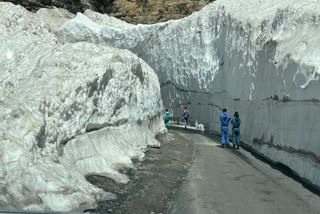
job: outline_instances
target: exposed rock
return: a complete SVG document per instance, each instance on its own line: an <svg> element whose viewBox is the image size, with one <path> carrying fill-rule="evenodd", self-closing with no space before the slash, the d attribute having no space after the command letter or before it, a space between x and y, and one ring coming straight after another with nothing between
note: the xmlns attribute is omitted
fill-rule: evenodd
<svg viewBox="0 0 320 214"><path fill-rule="evenodd" d="M160 145L153 137L164 127L160 114L163 109L160 93L160 86L157 76L145 62L129 51L83 42L68 44L60 44L53 33L64 21L73 16L64 10L52 9L54 10L42 9L35 14L13 4L0 2L0 63L2 70L0 74L0 192L0 210L35 210L80 211L95 207L97 200L107 200L116 197L111 193L107 193L87 182L85 177L89 175L98 175L107 176L121 183L129 182L127 176L122 174L118 170L124 167L132 167L131 158L142 159L148 145Z"/></svg>
<svg viewBox="0 0 320 214"><path fill-rule="evenodd" d="M96 11L97 11L97 9L94 5L93 0L4 0L6 1L21 5L27 9L33 12L35 12L40 9L46 7L54 7L66 9L71 12L74 13L81 12L85 10L86 9L90 9ZM98 0L96 1L99 2Z"/></svg>
<svg viewBox="0 0 320 214"><path fill-rule="evenodd" d="M52 7L52 6L66 9L73 13L82 12L88 9L113 16L130 23L139 24L139 23L148 24L162 22L174 19L179 19L189 15L201 9L214 0L143 0L6 0L18 4L19 4L25 7L29 10L35 11L44 7Z"/></svg>
<svg viewBox="0 0 320 214"><path fill-rule="evenodd" d="M137 23L149 24L163 22L170 20L180 19L191 14L196 11L198 11L213 0L193 0L189 1L183 0L138 0L133 1L127 0L116 0L104 7L104 11L109 15L120 19L130 23L139 24Z"/></svg>
<svg viewBox="0 0 320 214"><path fill-rule="evenodd" d="M90 38L92 43L108 45L131 50L147 62L158 74L162 87L161 91L165 106L173 110L174 115L180 115L184 105L188 105L191 113L191 120L196 120L212 131L220 132L219 116L224 106L231 113L238 111L242 120L241 131L241 139L258 152L276 162L280 162L288 166L301 176L315 185L320 186L320 149L319 138L320 128L317 124L320 119L319 113L320 87L319 81L320 67L319 61L320 51L319 46L320 42L319 17L320 6L319 1L310 0L293 2L289 0L282 1L272 0L268 1L250 0L219 0L188 17L181 20L152 25L133 25L117 23L113 18L86 10L85 15L79 14L73 19L67 22L57 34L61 42L75 42Z"/></svg>

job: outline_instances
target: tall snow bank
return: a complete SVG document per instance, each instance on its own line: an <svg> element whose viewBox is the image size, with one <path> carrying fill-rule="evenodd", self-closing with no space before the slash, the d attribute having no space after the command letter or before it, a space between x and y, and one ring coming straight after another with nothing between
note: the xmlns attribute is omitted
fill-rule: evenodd
<svg viewBox="0 0 320 214"><path fill-rule="evenodd" d="M151 68L142 60L129 51L83 42L68 44L60 44L53 32L73 15L63 10L41 10L36 14L31 13L19 6L0 2L0 111L0 209L26 210L80 211L95 207L97 200L114 199L114 195L92 185L86 181L85 176L92 175L107 176L121 183L129 182L127 176L119 173L119 169L132 166L132 158L142 159L147 145L159 145L154 137L164 127L160 114L163 109L158 78Z"/></svg>
<svg viewBox="0 0 320 214"><path fill-rule="evenodd" d="M181 113L183 106L187 104L191 113L191 119L204 123L205 127L216 132L220 132L219 116L223 107L227 108L229 112L239 111L242 120L241 139L257 151L274 161L287 165L302 177L320 187L320 146L319 142L320 132L319 122L320 83L319 85L320 61L320 0L295 1L287 0L280 1L276 0L261 1L257 0L218 0L192 15L181 20L152 25L136 25L118 24L112 18L88 11L65 23L57 34L60 42L67 42L89 41L96 44L102 44L120 48L127 48L145 60L158 74L161 85L161 91L165 106L172 109L175 115Z"/></svg>

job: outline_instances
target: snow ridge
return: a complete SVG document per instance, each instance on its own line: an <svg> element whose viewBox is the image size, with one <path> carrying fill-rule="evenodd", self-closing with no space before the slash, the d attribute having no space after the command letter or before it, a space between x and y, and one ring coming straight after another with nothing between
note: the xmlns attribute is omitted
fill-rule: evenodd
<svg viewBox="0 0 320 214"><path fill-rule="evenodd" d="M63 10L55 9L51 10L45 9L39 11L35 14L27 11L22 7L0 2L0 63L1 67L0 78L0 179L0 210L33 210L80 211L95 207L98 200L107 200L115 198L114 195L92 185L86 181L85 176L96 175L108 176L118 182L125 183L129 181L126 175L119 173L119 169L133 166L131 159L143 159L147 145L159 145L154 136L165 127L160 116L163 108L158 77L150 67L136 55L127 50L122 50L88 42L66 43L59 43L54 33L65 21L74 16Z"/></svg>
<svg viewBox="0 0 320 214"><path fill-rule="evenodd" d="M188 105L192 114L192 119L204 124L206 128L218 133L220 129L218 114L225 106L232 115L234 111L239 111L243 124L241 130L241 139L251 147L275 162L280 162L288 166L302 177L315 185L320 187L320 163L319 126L315 125L320 118L318 111L320 97L319 93L320 51L318 44L320 43L320 9L319 0L293 1L227 0L218 0L188 17L175 21L152 25L122 26L105 26L110 17L104 15L104 22L98 21L93 12L86 11L84 15L80 14L68 22L58 31L57 35L60 42L77 42L90 37L89 42L127 49L135 53L154 69L160 80L162 97L165 107L172 109L175 115L179 115L184 105ZM84 31L88 34L71 33Z"/></svg>

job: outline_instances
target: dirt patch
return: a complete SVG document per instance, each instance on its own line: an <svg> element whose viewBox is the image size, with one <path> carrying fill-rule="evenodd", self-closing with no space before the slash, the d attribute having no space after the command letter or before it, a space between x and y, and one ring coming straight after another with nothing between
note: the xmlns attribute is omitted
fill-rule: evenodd
<svg viewBox="0 0 320 214"><path fill-rule="evenodd" d="M94 210L90 210L91 213L105 213L128 214L133 214L168 213L170 208L174 202L176 190L185 178L188 171L191 165L193 149L193 143L176 134L174 131L169 131L169 133L158 138L161 143L161 149L151 148L146 152L145 160L141 162L137 161L134 161L135 169L128 169L124 171L130 178L130 182L127 184L119 184L108 178L100 176L91 176L87 178L88 181L97 186L102 188L106 191L111 192L117 195L117 199L110 201L103 201L98 203L98 207Z"/></svg>

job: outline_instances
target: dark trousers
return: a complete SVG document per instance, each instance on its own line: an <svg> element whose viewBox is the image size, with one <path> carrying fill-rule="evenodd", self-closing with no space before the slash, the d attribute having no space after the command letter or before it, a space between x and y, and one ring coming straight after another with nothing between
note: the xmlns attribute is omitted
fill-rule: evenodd
<svg viewBox="0 0 320 214"><path fill-rule="evenodd" d="M188 118L186 116L184 119L184 124L186 128L187 126Z"/></svg>

